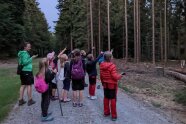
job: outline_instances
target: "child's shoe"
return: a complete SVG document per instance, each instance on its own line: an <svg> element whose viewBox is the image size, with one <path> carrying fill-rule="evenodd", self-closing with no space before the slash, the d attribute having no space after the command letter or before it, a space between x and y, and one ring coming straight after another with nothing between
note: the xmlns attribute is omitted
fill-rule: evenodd
<svg viewBox="0 0 186 124"><path fill-rule="evenodd" d="M47 117L41 117L41 121L43 122L50 121L54 120L54 118L50 116L45 116Z"/></svg>
<svg viewBox="0 0 186 124"><path fill-rule="evenodd" d="M73 107L77 107L77 103L75 102L73 102Z"/></svg>
<svg viewBox="0 0 186 124"><path fill-rule="evenodd" d="M110 120L115 121L117 120L117 117L111 117L113 118Z"/></svg>
<svg viewBox="0 0 186 124"><path fill-rule="evenodd" d="M83 105L83 103L79 103L79 107L82 107Z"/></svg>
<svg viewBox="0 0 186 124"><path fill-rule="evenodd" d="M91 96L90 99L93 100L97 99L97 96Z"/></svg>

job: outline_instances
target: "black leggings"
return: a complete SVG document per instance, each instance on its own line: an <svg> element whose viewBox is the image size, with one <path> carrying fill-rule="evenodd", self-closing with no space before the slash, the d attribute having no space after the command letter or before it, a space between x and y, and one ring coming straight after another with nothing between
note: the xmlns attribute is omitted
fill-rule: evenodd
<svg viewBox="0 0 186 124"><path fill-rule="evenodd" d="M48 113L49 103L50 105L50 100L49 89L44 93L42 93L41 107L42 112L42 116L45 117L46 117Z"/></svg>

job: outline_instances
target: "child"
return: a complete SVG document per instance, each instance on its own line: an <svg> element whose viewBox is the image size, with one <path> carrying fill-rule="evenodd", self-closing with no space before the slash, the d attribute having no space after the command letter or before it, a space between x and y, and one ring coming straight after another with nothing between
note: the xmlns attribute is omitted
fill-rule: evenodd
<svg viewBox="0 0 186 124"><path fill-rule="evenodd" d="M49 61L49 66L50 70L54 70L58 67L57 66L54 61L55 59L55 52L54 51L52 52L47 54L47 58ZM49 89L51 89L50 94L51 100L57 100L58 99L57 96L55 96L56 91L57 87L56 82L53 82L56 80L53 80L51 84L51 88Z"/></svg>
<svg viewBox="0 0 186 124"><path fill-rule="evenodd" d="M93 100L96 99L98 98L95 96L96 79L97 73L96 65L98 61L103 55L104 54L101 54L94 60L93 54L89 54L87 57L88 60L86 64L86 70L89 76L89 93L88 97Z"/></svg>
<svg viewBox="0 0 186 124"><path fill-rule="evenodd" d="M66 60L68 60L68 56L65 54L63 54L59 56L58 67L58 77L59 81L63 82L63 88L60 100L62 102L69 102L72 100L68 98L67 95L70 88L70 65L68 61Z"/></svg>
<svg viewBox="0 0 186 124"><path fill-rule="evenodd" d="M101 81L103 85L104 91L104 116L109 116L110 114L110 103L111 105L111 112L112 120L115 121L116 121L117 117L116 104L117 88L118 86L117 82L120 78L121 80L122 75L118 74L116 70L116 65L111 62L112 54L111 52L105 52L104 55L104 63L103 61L100 65L100 75Z"/></svg>
<svg viewBox="0 0 186 124"><path fill-rule="evenodd" d="M52 72L52 71L48 69L48 60L46 58L42 58L44 59L40 60L39 65L39 71L36 75L37 78L44 78L45 81L49 86L51 82L54 77L54 76L56 72L57 71ZM48 110L50 102L50 96L49 92L50 90L49 88L46 92L42 93L41 103L41 107L42 113L41 121L52 121L54 118L50 116L53 113L48 113Z"/></svg>
<svg viewBox="0 0 186 124"><path fill-rule="evenodd" d="M78 49L76 49L73 51L74 57L71 61L70 64L70 70L72 81L73 98L73 107L77 107L78 104L80 108L81 107L83 106L82 100L83 102L83 98L84 82L85 73L84 71L85 67L85 63L83 62L80 54L80 50Z"/></svg>

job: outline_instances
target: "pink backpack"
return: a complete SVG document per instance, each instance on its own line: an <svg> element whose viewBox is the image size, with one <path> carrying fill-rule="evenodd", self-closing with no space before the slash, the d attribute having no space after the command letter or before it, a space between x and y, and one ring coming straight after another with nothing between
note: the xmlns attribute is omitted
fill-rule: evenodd
<svg viewBox="0 0 186 124"><path fill-rule="evenodd" d="M48 85L45 81L44 77L42 76L37 76L39 77L35 77L35 81L34 85L37 92L42 93L46 92L48 89Z"/></svg>

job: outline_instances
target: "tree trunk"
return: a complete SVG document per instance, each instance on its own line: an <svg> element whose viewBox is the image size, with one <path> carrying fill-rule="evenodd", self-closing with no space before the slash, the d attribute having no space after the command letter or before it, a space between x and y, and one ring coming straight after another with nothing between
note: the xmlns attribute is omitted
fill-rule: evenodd
<svg viewBox="0 0 186 124"><path fill-rule="evenodd" d="M111 45L110 47L110 0L107 0L107 10L108 18L107 16L108 20L107 22L108 24L108 49L110 52L111 47L110 49Z"/></svg>
<svg viewBox="0 0 186 124"><path fill-rule="evenodd" d="M152 0L152 48L153 46L152 51L152 55L153 59L152 57L153 63L155 66L155 22L154 18L155 14L154 9L154 0Z"/></svg>
<svg viewBox="0 0 186 124"><path fill-rule="evenodd" d="M161 48L161 60L163 63L163 33L162 20L162 13L160 9L160 34Z"/></svg>
<svg viewBox="0 0 186 124"><path fill-rule="evenodd" d="M172 76L186 83L186 75L173 71L166 71L167 74Z"/></svg>
<svg viewBox="0 0 186 124"><path fill-rule="evenodd" d="M165 65L167 62L167 23L166 25L167 21L167 0L165 0L165 1L164 5L165 3L164 8L164 27L165 25L164 30L165 30L164 33L165 37L164 35L165 39L165 43L164 41L165 45L164 43L165 50L164 55L165 53L164 58Z"/></svg>
<svg viewBox="0 0 186 124"><path fill-rule="evenodd" d="M139 22L139 15L138 17L139 13L138 14L139 10L138 8L139 6L139 1L137 0L136 3L136 19L137 17L136 22L136 32L137 30L136 34L137 40L136 38L137 46L136 44L137 48L136 50L137 58L137 63L139 63L139 24L138 26Z"/></svg>
<svg viewBox="0 0 186 124"><path fill-rule="evenodd" d="M94 52L92 48L93 48L94 39L93 38L93 21L92 8L92 0L90 0L90 12L91 26L91 44L92 54L95 54L92 52Z"/></svg>
<svg viewBox="0 0 186 124"><path fill-rule="evenodd" d="M98 42L99 49L98 47L99 52L101 52L101 0L99 0L99 16L98 14L99 18L99 35L98 33L99 36L98 40L99 44Z"/></svg>
<svg viewBox="0 0 186 124"><path fill-rule="evenodd" d="M134 62L137 62L137 50L136 37L136 0L134 0L134 7L133 5L134 9Z"/></svg>
<svg viewBox="0 0 186 124"><path fill-rule="evenodd" d="M90 28L89 25L90 27L89 22L89 18L90 20L89 15L89 2L87 0L87 46L89 51L90 49Z"/></svg>
<svg viewBox="0 0 186 124"><path fill-rule="evenodd" d="M126 63L128 59L128 25L127 14L128 16L127 11L127 4L128 0L125 0L125 28L126 38L125 36L126 42L126 47L125 45L126 49L125 47L126 50L125 55L126 53L125 57Z"/></svg>

